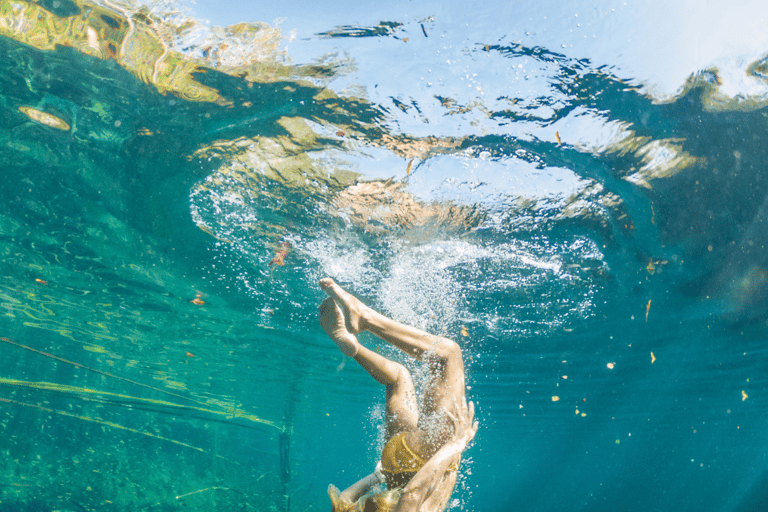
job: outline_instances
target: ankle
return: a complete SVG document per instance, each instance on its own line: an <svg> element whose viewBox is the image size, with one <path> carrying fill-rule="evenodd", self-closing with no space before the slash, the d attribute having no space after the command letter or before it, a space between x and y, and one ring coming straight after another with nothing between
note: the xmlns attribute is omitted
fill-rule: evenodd
<svg viewBox="0 0 768 512"><path fill-rule="evenodd" d="M332 338L336 345L344 355L351 357L355 357L359 350L360 345L356 337L347 331L345 330L336 332Z"/></svg>
<svg viewBox="0 0 768 512"><path fill-rule="evenodd" d="M363 306L359 312L358 321L358 325L360 332L365 331L371 331L375 327L376 321L376 315L379 314L367 306Z"/></svg>

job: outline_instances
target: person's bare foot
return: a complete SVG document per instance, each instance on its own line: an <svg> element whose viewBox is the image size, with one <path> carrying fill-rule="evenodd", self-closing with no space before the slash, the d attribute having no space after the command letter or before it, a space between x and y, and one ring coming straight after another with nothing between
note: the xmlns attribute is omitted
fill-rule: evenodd
<svg viewBox="0 0 768 512"><path fill-rule="evenodd" d="M341 309L331 297L326 297L319 306L319 317L322 328L326 333L337 345L343 354L352 357L356 356L359 348L359 344L355 336L348 331L345 325L345 318Z"/></svg>
<svg viewBox="0 0 768 512"><path fill-rule="evenodd" d="M330 278L324 278L320 280L320 286L336 303L341 308L346 324L346 329L352 334L357 334L367 329L365 324L366 322L366 317L372 310L355 297L348 293Z"/></svg>

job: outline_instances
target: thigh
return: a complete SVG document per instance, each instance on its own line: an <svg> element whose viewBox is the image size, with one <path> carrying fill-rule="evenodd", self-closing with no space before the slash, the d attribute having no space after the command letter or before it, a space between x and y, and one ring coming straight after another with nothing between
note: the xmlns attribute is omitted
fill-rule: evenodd
<svg viewBox="0 0 768 512"><path fill-rule="evenodd" d="M461 350L455 342L444 339L434 352L425 355L423 362L429 366L430 374L430 380L425 387L421 404L420 419L423 423L420 427L431 434L431 440L437 448L450 437L452 422L445 414L445 410L455 413L455 408L463 401L465 393L465 375Z"/></svg>
<svg viewBox="0 0 768 512"><path fill-rule="evenodd" d="M386 439L387 441L397 433L405 431L413 431L417 428L419 415L415 390L410 372L404 367L398 364L398 377L394 383L386 386Z"/></svg>

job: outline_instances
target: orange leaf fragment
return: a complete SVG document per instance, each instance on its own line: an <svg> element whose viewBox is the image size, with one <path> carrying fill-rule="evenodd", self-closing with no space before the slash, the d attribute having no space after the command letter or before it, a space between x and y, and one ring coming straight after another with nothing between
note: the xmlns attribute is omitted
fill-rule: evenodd
<svg viewBox="0 0 768 512"><path fill-rule="evenodd" d="M270 261L268 265L270 268L275 264L279 266L284 266L285 263L284 260L289 251L291 247L290 243L286 241L282 244L280 249L276 253L274 258Z"/></svg>
<svg viewBox="0 0 768 512"><path fill-rule="evenodd" d="M196 297L196 298L190 301L192 303L196 305L202 305L206 303L198 297Z"/></svg>
<svg viewBox="0 0 768 512"><path fill-rule="evenodd" d="M460 330L462 336L466 337L470 335L469 334L468 331L466 327L462 326Z"/></svg>
<svg viewBox="0 0 768 512"><path fill-rule="evenodd" d="M37 278L36 277L35 281L40 284L47 285L48 283L47 281Z"/></svg>
<svg viewBox="0 0 768 512"><path fill-rule="evenodd" d="M649 300L646 307L645 321L647 322L648 320L648 316L651 305L651 300Z"/></svg>
<svg viewBox="0 0 768 512"><path fill-rule="evenodd" d="M191 358L196 356L192 353L188 351L184 353L186 354L184 355Z"/></svg>
<svg viewBox="0 0 768 512"><path fill-rule="evenodd" d="M555 134L557 141L558 145L560 145L562 144L559 132L556 131Z"/></svg>

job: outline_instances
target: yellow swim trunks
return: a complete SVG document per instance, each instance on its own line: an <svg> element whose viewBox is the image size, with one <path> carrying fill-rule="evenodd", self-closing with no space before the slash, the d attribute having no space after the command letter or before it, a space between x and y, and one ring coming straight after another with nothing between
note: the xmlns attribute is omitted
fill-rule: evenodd
<svg viewBox="0 0 768 512"><path fill-rule="evenodd" d="M401 432L390 439L383 449L381 459L382 471L393 474L412 473L417 472L425 465L426 461L414 451L407 443L406 438L407 432Z"/></svg>

